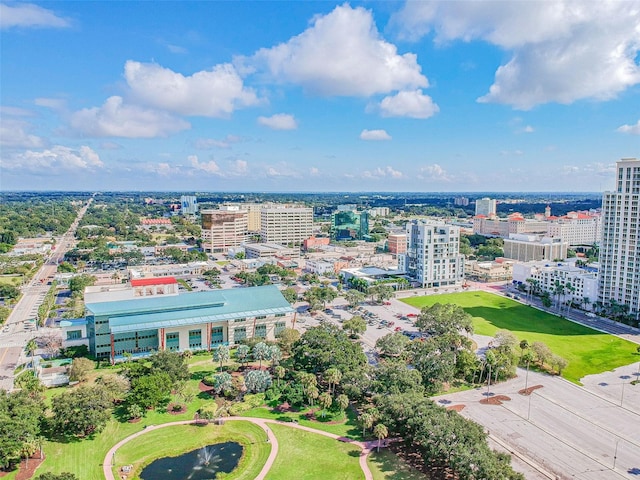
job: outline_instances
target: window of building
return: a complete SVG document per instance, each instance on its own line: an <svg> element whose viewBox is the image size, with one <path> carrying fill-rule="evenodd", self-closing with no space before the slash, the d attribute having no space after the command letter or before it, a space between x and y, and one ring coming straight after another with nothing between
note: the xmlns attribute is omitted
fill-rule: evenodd
<svg viewBox="0 0 640 480"><path fill-rule="evenodd" d="M67 331L67 340L74 340L81 339L82 337L82 331L80 330L74 330L70 331Z"/></svg>
<svg viewBox="0 0 640 480"><path fill-rule="evenodd" d="M201 334L201 330L190 330L189 333L189 349L193 350L197 350L202 348Z"/></svg>
<svg viewBox="0 0 640 480"><path fill-rule="evenodd" d="M234 341L237 343L241 341L242 340L246 339L246 327L237 327L239 328L234 328Z"/></svg>
<svg viewBox="0 0 640 480"><path fill-rule="evenodd" d="M166 350L174 351L178 351L179 349L179 332L175 332L171 333L167 333L166 336Z"/></svg>
<svg viewBox="0 0 640 480"><path fill-rule="evenodd" d="M255 335L253 335L257 338L266 338L267 334L267 329L266 325L257 325L255 331Z"/></svg>
<svg viewBox="0 0 640 480"><path fill-rule="evenodd" d="M223 327L213 327L211 333L211 345L218 345L223 343L224 339Z"/></svg>
<svg viewBox="0 0 640 480"><path fill-rule="evenodd" d="M286 322L276 322L275 325L274 333L276 336L280 334L281 332L285 330L286 326Z"/></svg>

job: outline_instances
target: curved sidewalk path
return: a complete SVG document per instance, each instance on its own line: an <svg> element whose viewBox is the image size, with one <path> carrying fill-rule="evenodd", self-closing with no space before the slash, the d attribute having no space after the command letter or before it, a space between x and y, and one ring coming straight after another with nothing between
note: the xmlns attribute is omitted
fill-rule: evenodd
<svg viewBox="0 0 640 480"><path fill-rule="evenodd" d="M225 421L241 420L251 422L261 427L265 432L272 447L268 458L256 479L257 480L265 480L267 474L271 468L277 456L279 447L278 442L272 431L266 424L269 423L281 425L306 431L312 433L322 435L333 439L339 441L352 444L361 448L361 453L359 459L359 463L364 475L365 480L374 480L371 471L367 463L367 459L372 450L378 444L376 440L363 442L357 441L331 433L299 425L295 423L283 422L275 420L249 417L233 416L229 417L221 417ZM103 461L103 473L106 480L117 480L112 471L112 461L117 450L122 446L135 438L154 430L177 425L196 424L195 420L185 420L156 425L149 426L123 439L113 446L107 453Z"/></svg>

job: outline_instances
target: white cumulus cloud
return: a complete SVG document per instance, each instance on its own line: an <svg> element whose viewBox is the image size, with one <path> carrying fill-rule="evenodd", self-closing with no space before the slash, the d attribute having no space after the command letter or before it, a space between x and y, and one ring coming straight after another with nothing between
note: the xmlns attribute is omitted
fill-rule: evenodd
<svg viewBox="0 0 640 480"><path fill-rule="evenodd" d="M230 148L232 144L242 141L241 137L233 135L228 135L222 139L202 138L197 139L194 143L194 145L196 148L205 150L215 148Z"/></svg>
<svg viewBox="0 0 640 480"><path fill-rule="evenodd" d="M100 137L146 138L161 137L190 128L190 124L184 120L174 117L167 113L134 105L125 104L121 96L112 96L100 107L86 108L72 114L70 124L75 130L89 136Z"/></svg>
<svg viewBox="0 0 640 480"><path fill-rule="evenodd" d="M131 90L131 95L135 100L148 106L184 115L212 117L228 117L238 108L259 104L259 101L254 90L244 86L242 78L238 74L233 65L229 64L216 65L210 71L199 71L190 76L186 76L156 64L146 64L134 61L127 61L125 65L125 78Z"/></svg>
<svg viewBox="0 0 640 480"><path fill-rule="evenodd" d="M299 85L312 93L329 96L368 96L398 90L428 86L428 80L422 73L414 53L398 54L396 46L382 39L375 25L371 11L360 7L354 8L347 4L337 7L327 15L314 17L308 29L286 42L271 48L260 49L251 57L239 57L236 62L247 71L267 72L275 81Z"/></svg>
<svg viewBox="0 0 640 480"><path fill-rule="evenodd" d="M275 130L293 130L297 128L297 122L293 115L287 114L276 114L270 117L266 117L262 116L258 117L258 122L259 124Z"/></svg>
<svg viewBox="0 0 640 480"><path fill-rule="evenodd" d="M70 26L70 22L68 20L58 16L52 11L33 4L23 3L12 5L0 4L0 28L25 27L49 27L62 28Z"/></svg>
<svg viewBox="0 0 640 480"><path fill-rule="evenodd" d="M428 95L424 95L420 89L412 91L401 91L394 95L387 96L380 102L379 107L382 117L408 117L412 118L425 119L434 115L439 111L439 107L432 100Z"/></svg>
<svg viewBox="0 0 640 480"><path fill-rule="evenodd" d="M433 164L420 168L420 173L417 178L424 179L437 180L449 182L453 178L438 164Z"/></svg>
<svg viewBox="0 0 640 480"><path fill-rule="evenodd" d="M625 124L625 125L620 126L617 130L618 132L631 134L636 135L640 135L640 119L636 124L632 125Z"/></svg>
<svg viewBox="0 0 640 480"><path fill-rule="evenodd" d="M31 125L27 122L21 119L7 118L4 114L0 118L0 146L4 147L25 148L39 148L44 146L44 139L29 132ZM5 113L4 108L2 113Z"/></svg>
<svg viewBox="0 0 640 480"><path fill-rule="evenodd" d="M411 38L418 38L434 30L436 43L445 44L457 40L465 41L482 40L512 53L511 59L496 71L494 82L487 94L479 98L479 102L508 104L518 109L529 109L537 105L552 102L568 104L580 99L590 98L600 100L611 99L630 86L640 83L640 67L635 60L640 49L640 10L636 1L586 2L579 0L566 0L515 2L478 1L434 1L406 2L404 9L394 17L392 23L400 26L402 35Z"/></svg>
<svg viewBox="0 0 640 480"><path fill-rule="evenodd" d="M74 149L66 146L56 145L49 149L39 151L29 150L13 155L7 160L2 159L2 168L9 170L23 170L36 173L43 173L56 174L61 170L75 171L82 170L91 171L103 167L103 163L97 153L87 146L82 146L78 149Z"/></svg>
<svg viewBox="0 0 640 480"><path fill-rule="evenodd" d="M194 170L204 172L210 174L220 174L220 168L217 163L213 160L206 162L200 162L197 156L192 155L188 157L188 159L190 165Z"/></svg>
<svg viewBox="0 0 640 480"><path fill-rule="evenodd" d="M370 130L364 129L360 134L360 139L365 140L371 140L375 141L386 140L390 140L393 138L384 130L380 129L374 130Z"/></svg>
<svg viewBox="0 0 640 480"><path fill-rule="evenodd" d="M382 178L392 178L397 179L403 177L403 173L399 171L394 169L390 166L383 167L385 168L378 167L372 171L364 171L362 175L365 178L381 179Z"/></svg>

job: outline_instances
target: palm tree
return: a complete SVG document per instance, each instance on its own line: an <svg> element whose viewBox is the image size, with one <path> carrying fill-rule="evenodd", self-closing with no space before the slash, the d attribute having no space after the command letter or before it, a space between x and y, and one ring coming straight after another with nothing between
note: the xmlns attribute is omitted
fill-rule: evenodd
<svg viewBox="0 0 640 480"><path fill-rule="evenodd" d="M36 339L30 339L27 343L25 347L25 352L29 355L31 356L31 362L32 370L35 372L34 355L37 348L37 344L35 340Z"/></svg>
<svg viewBox="0 0 640 480"><path fill-rule="evenodd" d="M318 398L319 403L322 408L323 408L322 413L322 417L324 418L326 413L326 409L330 407L333 401L332 397L331 396L328 392L323 392Z"/></svg>
<svg viewBox="0 0 640 480"><path fill-rule="evenodd" d="M519 346L522 352L521 355L521 361L524 354L524 352L529 346L529 344L527 340L526 339L522 339L524 340L520 341Z"/></svg>
<svg viewBox="0 0 640 480"><path fill-rule="evenodd" d="M214 361L220 361L220 371L222 371L223 363L229 360L230 356L229 347L225 345L219 345L214 351L213 355Z"/></svg>
<svg viewBox="0 0 640 480"><path fill-rule="evenodd" d="M368 413L362 413L360 416L360 421L363 427L363 437L365 436L365 432L367 428L371 428L374 422L374 418L372 414Z"/></svg>
<svg viewBox="0 0 640 480"><path fill-rule="evenodd" d="M334 367L328 369L325 373L325 377L329 385L329 390L331 394L335 393L335 385L341 381L342 375L341 371Z"/></svg>
<svg viewBox="0 0 640 480"><path fill-rule="evenodd" d="M285 368L279 365L274 368L274 374L276 378L278 381L278 387L280 384L280 380L285 377L286 372Z"/></svg>
<svg viewBox="0 0 640 480"><path fill-rule="evenodd" d="M343 415L344 418L345 415L345 411L349 404L349 400L348 396L344 394L339 394L336 399L336 403L340 409Z"/></svg>
<svg viewBox="0 0 640 480"><path fill-rule="evenodd" d="M387 437L388 435L388 431L387 427L383 424L379 423L374 427L373 432L375 436L376 436L378 440L377 451L379 452L381 440Z"/></svg>

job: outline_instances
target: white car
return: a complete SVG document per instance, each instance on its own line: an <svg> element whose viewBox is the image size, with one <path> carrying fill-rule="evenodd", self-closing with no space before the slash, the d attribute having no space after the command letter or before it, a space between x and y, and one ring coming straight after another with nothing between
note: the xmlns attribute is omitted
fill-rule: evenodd
<svg viewBox="0 0 640 480"><path fill-rule="evenodd" d="M587 312L585 315L590 318L594 318L597 316L592 312Z"/></svg>

